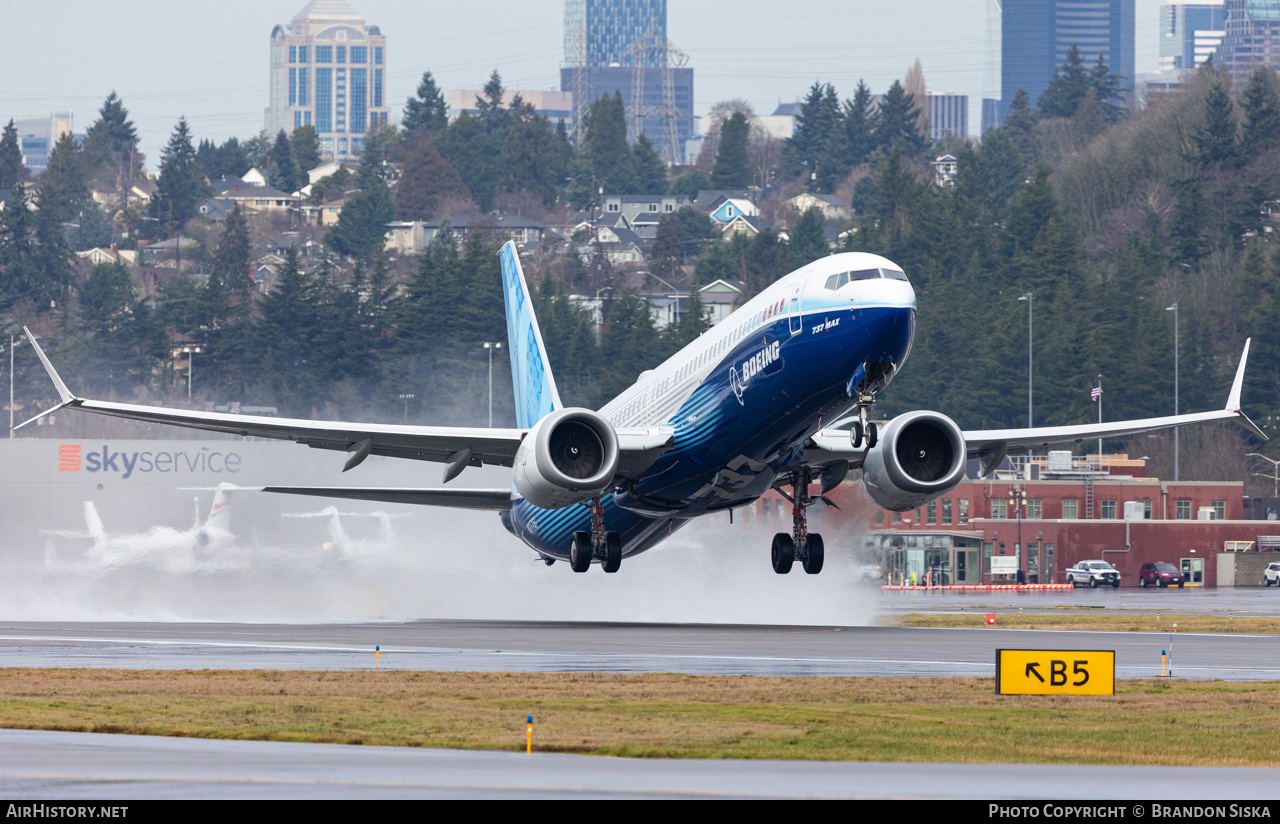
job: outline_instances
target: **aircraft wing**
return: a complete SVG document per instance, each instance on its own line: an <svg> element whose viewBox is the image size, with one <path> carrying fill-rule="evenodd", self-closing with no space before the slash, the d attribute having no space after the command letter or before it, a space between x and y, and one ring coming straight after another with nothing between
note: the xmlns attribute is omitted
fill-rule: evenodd
<svg viewBox="0 0 1280 824"><path fill-rule="evenodd" d="M1218 410L1152 418L1078 425L990 430L972 430L963 432L969 457L981 458L984 475L996 468L1008 453L1036 447L1137 434L1214 421L1235 421L1264 440L1268 438L1240 409L1243 378L1250 345L1247 339L1225 408ZM806 446L804 460L807 465L816 467L842 460L849 461L851 468L861 466L867 447L855 449L850 442L848 429L832 427L815 433Z"/></svg>
<svg viewBox="0 0 1280 824"><path fill-rule="evenodd" d="M24 330L57 389L62 403L19 425L23 426L58 409L69 408L142 422L164 424L251 437L286 440L311 447L352 453L343 471L354 468L370 454L450 464L445 471L446 483L468 466L495 465L510 467L528 429L494 429L478 427L440 427L318 421L184 410L82 399L70 392L29 330ZM672 427L619 430L619 475L628 476L644 470L675 441Z"/></svg>
<svg viewBox="0 0 1280 824"><path fill-rule="evenodd" d="M500 511L510 510L512 503L510 489L425 489L403 488L331 488L309 487L269 487L262 488L264 492L360 500L481 510Z"/></svg>

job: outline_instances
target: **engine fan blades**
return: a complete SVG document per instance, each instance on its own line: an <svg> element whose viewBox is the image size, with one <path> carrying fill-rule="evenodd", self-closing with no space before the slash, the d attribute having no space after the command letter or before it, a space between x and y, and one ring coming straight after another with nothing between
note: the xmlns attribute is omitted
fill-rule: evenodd
<svg viewBox="0 0 1280 824"><path fill-rule="evenodd" d="M590 426L574 421L561 424L552 434L549 443L551 457L555 467L568 476L577 479L590 478L600 470L604 457L604 446L596 432Z"/></svg>
<svg viewBox="0 0 1280 824"><path fill-rule="evenodd" d="M896 452L899 463L908 475L922 482L931 482L940 479L951 470L954 458L952 445L944 433L930 426L913 426L903 432L898 441Z"/></svg>

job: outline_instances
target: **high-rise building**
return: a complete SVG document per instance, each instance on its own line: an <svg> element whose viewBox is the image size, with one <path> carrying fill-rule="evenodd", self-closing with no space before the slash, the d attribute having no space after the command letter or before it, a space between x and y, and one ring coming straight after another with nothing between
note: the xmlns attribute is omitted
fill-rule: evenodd
<svg viewBox="0 0 1280 824"><path fill-rule="evenodd" d="M1192 3L1166 4L1160 8L1160 72L1172 72L1199 66L1215 53L1225 34L1224 0L1200 0Z"/></svg>
<svg viewBox="0 0 1280 824"><path fill-rule="evenodd" d="M321 156L341 162L362 152L365 133L388 122L389 112L385 87L387 59L385 37L377 26L371 26L344 0L311 0L287 26L277 25L270 36L270 106L266 109L265 128L270 135L308 125L314 126L319 136Z"/></svg>
<svg viewBox="0 0 1280 824"><path fill-rule="evenodd" d="M1280 67L1280 0L1226 0L1224 7L1224 21L1225 33L1214 60L1217 65L1227 68L1237 83L1244 83L1258 66Z"/></svg>
<svg viewBox="0 0 1280 824"><path fill-rule="evenodd" d="M1006 0L1002 7L1001 36L1001 95L1000 118L1006 117L1012 100L1019 89L1026 89L1033 106L1053 77L1055 69L1064 64L1070 46L1076 45L1087 66L1091 66L1101 54L1113 73L1120 76L1122 89L1133 89L1135 74L1135 0Z"/></svg>
<svg viewBox="0 0 1280 824"><path fill-rule="evenodd" d="M683 66L684 56L667 42L667 0L566 0L564 24L565 59L561 74L561 90L574 94L574 114L569 125L577 138L581 138L585 117L592 103L604 95L620 92L628 115L628 137L634 141L642 132L654 142L669 163L684 163L683 146L693 134L693 70Z"/></svg>
<svg viewBox="0 0 1280 824"><path fill-rule="evenodd" d="M566 65L576 65L573 55L580 52L585 45L586 66L605 67L619 65L632 65L626 54L633 44L651 32L666 38L667 0L565 0L565 41ZM580 44L577 38L585 30L585 42ZM649 65L658 65L650 59Z"/></svg>
<svg viewBox="0 0 1280 824"><path fill-rule="evenodd" d="M14 118L14 124L17 134L23 163L32 174L37 176L43 173L48 164L49 156L58 140L65 134L73 132L74 115L72 111L56 111L46 114L21 116Z"/></svg>
<svg viewBox="0 0 1280 824"><path fill-rule="evenodd" d="M928 91L927 96L927 110L930 126L930 138L933 143L948 138L968 139L969 96L946 92Z"/></svg>

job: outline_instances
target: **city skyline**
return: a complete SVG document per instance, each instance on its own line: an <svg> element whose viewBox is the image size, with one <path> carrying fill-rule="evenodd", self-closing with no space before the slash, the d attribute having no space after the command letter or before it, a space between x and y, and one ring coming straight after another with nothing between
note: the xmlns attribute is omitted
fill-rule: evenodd
<svg viewBox="0 0 1280 824"><path fill-rule="evenodd" d="M126 15L83 0L61 0L46 15L24 22L24 31L0 61L9 82L0 90L0 119L74 109L76 132L82 132L97 118L97 108L113 89L121 96L138 129L149 168L156 169L160 152L179 118L185 116L198 139L248 138L262 130L264 109L269 105L269 35L275 25L293 18L304 0L263 3L229 0L216 8L131 0ZM716 101L744 97L765 115L779 103L799 100L814 81L834 83L841 96L849 96L860 78L881 94L920 57L930 89L970 95L972 122L977 123L982 90L985 1L923 0L892 5L859 1L835 11L817 0L798 0L782 11L759 0L745 0L733 20L682 2L669 4L668 37L687 54L697 74L694 114L704 114ZM492 14L444 7L427 18L412 6L386 0L356 0L352 4L369 24L380 26L394 55L386 77L387 105L396 120L424 71L431 70L441 88L479 88L496 68L509 88L557 89L563 60L563 0L490 3ZM1137 71L1153 71L1158 64L1158 0L1137 0Z"/></svg>

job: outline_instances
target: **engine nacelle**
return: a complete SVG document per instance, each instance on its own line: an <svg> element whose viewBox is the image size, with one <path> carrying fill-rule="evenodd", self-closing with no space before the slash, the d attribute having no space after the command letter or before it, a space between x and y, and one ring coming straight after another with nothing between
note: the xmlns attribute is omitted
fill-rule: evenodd
<svg viewBox="0 0 1280 824"><path fill-rule="evenodd" d="M543 418L529 431L516 454L514 462L514 483L520 495L535 506L545 509L559 509L583 502L604 491L616 474L619 457L618 438L612 425L596 412L580 408L569 408L555 411Z"/></svg>
<svg viewBox="0 0 1280 824"><path fill-rule="evenodd" d="M865 488L876 503L890 511L906 511L923 505L952 489L963 479L966 466L966 447L962 430L947 416L932 411L916 411L895 417L880 431L877 443L868 453L863 463L863 479Z"/></svg>

